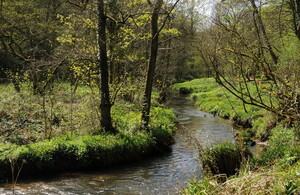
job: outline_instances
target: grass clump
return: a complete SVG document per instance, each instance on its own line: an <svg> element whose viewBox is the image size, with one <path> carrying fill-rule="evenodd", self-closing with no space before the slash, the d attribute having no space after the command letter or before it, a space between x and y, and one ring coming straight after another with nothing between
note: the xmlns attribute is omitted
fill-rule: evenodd
<svg viewBox="0 0 300 195"><path fill-rule="evenodd" d="M203 164L204 170L208 170L212 175L222 174L226 174L227 177L231 176L236 174L240 167L245 153L242 148L238 145L229 141L226 142L218 144L207 150L202 153L201 158Z"/></svg>
<svg viewBox="0 0 300 195"><path fill-rule="evenodd" d="M256 195L265 194L285 194L294 195L299 194L300 190L299 186L300 186L299 174L300 164L298 161L295 165L286 167L284 169L279 167L257 171L249 171L245 172L242 176L232 178L223 183L218 182L217 177L211 178L205 178L201 180L194 180L189 183L184 189L181 193L186 195L190 194L205 195L211 194L226 195L230 195L237 194L235 195L250 194Z"/></svg>

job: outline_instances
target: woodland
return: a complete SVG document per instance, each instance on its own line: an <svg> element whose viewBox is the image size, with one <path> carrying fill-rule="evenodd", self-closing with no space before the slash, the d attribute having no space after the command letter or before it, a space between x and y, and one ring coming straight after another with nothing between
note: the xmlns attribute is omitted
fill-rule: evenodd
<svg viewBox="0 0 300 195"><path fill-rule="evenodd" d="M300 122L300 0L224 0L220 1L198 0L14 0L0 0L0 181L10 181L16 185L18 177L25 177L34 171L36 175L45 174L45 170L53 169L57 171L99 168L136 161L159 151L167 152L174 141L174 135L176 131L176 116L164 104L179 92L183 94L189 94L199 109L233 120L245 129L237 134L241 165L241 169L249 172L236 171L232 174L225 173L227 179L232 175L240 179L224 181L213 175L224 174L221 170L210 169L210 173L204 179L190 182L182 193L187 194L248 194L253 187L245 185L246 177L253 178L252 171L266 172L271 170L279 174L271 179L263 176L256 186L270 191L255 191L270 194L282 193L295 194L299 192ZM245 152L248 145L262 141L267 146L264 153L259 157L253 157ZM205 165L216 168L216 153L201 151ZM278 186L271 188L268 182ZM264 174L255 173L258 178ZM293 172L288 176L284 172Z"/></svg>

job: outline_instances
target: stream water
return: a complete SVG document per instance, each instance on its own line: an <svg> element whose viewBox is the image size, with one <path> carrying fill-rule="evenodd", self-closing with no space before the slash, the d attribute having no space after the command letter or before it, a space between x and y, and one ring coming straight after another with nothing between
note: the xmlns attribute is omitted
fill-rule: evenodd
<svg viewBox="0 0 300 195"><path fill-rule="evenodd" d="M86 173L74 173L64 174L52 179L37 181L18 182L15 190L15 194L72 194L147 194L175 194L182 189L189 179L196 178L201 178L201 169L198 162L199 156L197 146L199 143L207 145L212 145L227 139L233 141L233 132L234 128L231 122L204 112L199 111L193 106L193 102L182 96L181 96L172 100L168 106L173 109L178 118L179 123L179 127L175 138L176 142L172 147L172 152L149 158L137 163L100 172ZM12 194L12 189L8 185L0 188L0 194Z"/></svg>

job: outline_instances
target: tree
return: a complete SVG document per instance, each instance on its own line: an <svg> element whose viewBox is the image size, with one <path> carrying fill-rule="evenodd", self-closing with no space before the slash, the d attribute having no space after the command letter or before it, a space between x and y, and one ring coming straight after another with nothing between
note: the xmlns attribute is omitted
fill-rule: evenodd
<svg viewBox="0 0 300 195"><path fill-rule="evenodd" d="M277 117L278 121L286 121L289 125L299 121L300 104L299 85L299 71L297 57L291 59L286 56L293 53L297 53L298 49L293 50L287 50L286 42L293 43L295 49L299 45L289 34L294 30L291 28L282 30L282 26L293 26L285 24L290 20L282 20L275 25L274 18L266 15L270 12L277 15L277 20L282 14L286 14L286 18L291 17L286 13L282 13L277 4L269 3L258 6L257 1L251 0L244 1L238 0L219 2L216 8L217 11L214 20L214 25L210 29L206 30L206 40L201 40L200 53L207 66L211 71L217 82L246 104L254 105L262 108L274 113ZM244 106L246 112L246 106Z"/></svg>
<svg viewBox="0 0 300 195"><path fill-rule="evenodd" d="M150 115L149 117L150 112L151 102L151 96L153 84L153 79L155 74L155 70L158 51L158 40L159 36L158 25L158 20L159 12L163 4L163 0L157 0L154 6L154 7L151 20L151 35L152 33L151 42L151 49L150 58L148 66L148 70L147 74L145 91L144 94L144 98L142 114L142 128L147 128L149 123ZM149 0L149 4L152 5L150 1Z"/></svg>
<svg viewBox="0 0 300 195"><path fill-rule="evenodd" d="M101 99L100 108L101 116L100 121L101 119L101 125L105 131L113 133L116 133L116 129L112 126L111 111L111 107L109 85L109 77L107 55L106 34L106 22L107 16L105 15L104 8L104 0L98 0L97 3L97 9L98 13L97 14L98 18L97 35L99 54L98 52L98 60L100 71L100 87Z"/></svg>
<svg viewBox="0 0 300 195"><path fill-rule="evenodd" d="M161 27L159 29L158 26L158 22L160 11L163 5L163 0L157 0L155 4L153 6L152 4L150 0L148 0L148 4L153 7L153 10L151 18L151 42L150 57L148 65L148 69L147 73L146 84L144 94L142 113L142 117L141 118L142 124L141 128L143 129L147 129L148 127L149 122L150 118L151 98L152 90L153 86L153 82L155 74L156 63L157 59L159 42L159 35L161 31L164 27L170 14L178 2L180 0L177 0L171 8L169 12L167 12L167 16L163 22Z"/></svg>
<svg viewBox="0 0 300 195"><path fill-rule="evenodd" d="M17 0L15 1L1 1L0 24L1 22L0 37L0 52L4 57L0 73L2 75L9 78L14 85L16 90L20 92L20 81L26 79L31 82L33 89L33 93L38 94L49 80L48 76L55 69L56 65L52 66L55 63L48 63L51 61L56 61L56 59L53 60L53 54L58 45L56 39L56 34L55 29L58 29L56 15L64 1L60 0L55 0L47 1L47 6L44 0L39 0L35 1L29 0L23 1Z"/></svg>

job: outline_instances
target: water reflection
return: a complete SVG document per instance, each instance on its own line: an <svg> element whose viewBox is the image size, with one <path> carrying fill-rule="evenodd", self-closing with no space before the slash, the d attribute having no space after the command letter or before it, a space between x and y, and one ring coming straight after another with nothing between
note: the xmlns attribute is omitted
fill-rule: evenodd
<svg viewBox="0 0 300 195"><path fill-rule="evenodd" d="M96 173L82 173L64 174L59 177L52 180L45 180L41 182L35 182L19 183L16 190L16 194L81 194L146 194L157 194L176 194L186 183L190 179L196 177L201 177L201 171L198 161L198 157L197 142L208 144L214 144L226 139L233 140L233 128L230 122L204 112L199 111L194 107L192 102L183 97L180 97L173 100L169 105L178 117L179 124L179 128L176 134L176 142L172 147L172 152L151 158L125 167L121 167ZM0 194L5 193L10 193L12 189L8 186L3 186L0 189Z"/></svg>

